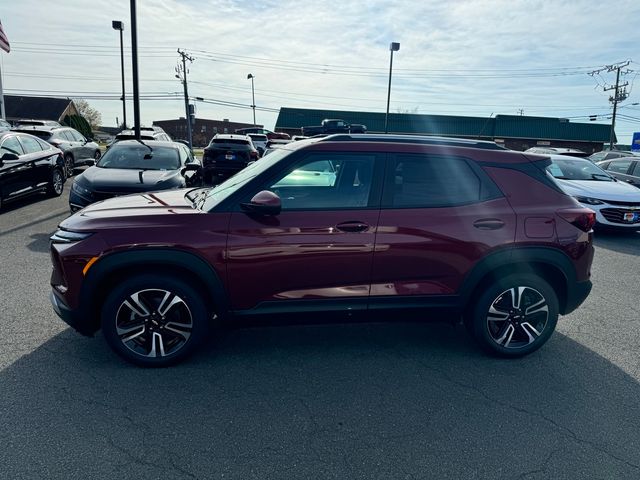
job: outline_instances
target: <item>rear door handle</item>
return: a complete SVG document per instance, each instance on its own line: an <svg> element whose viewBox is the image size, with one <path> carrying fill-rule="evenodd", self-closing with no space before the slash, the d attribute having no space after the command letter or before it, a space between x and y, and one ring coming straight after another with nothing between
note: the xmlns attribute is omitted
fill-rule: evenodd
<svg viewBox="0 0 640 480"><path fill-rule="evenodd" d="M350 221L348 222L344 222L336 225L335 229L345 232L361 232L365 231L369 229L369 225L365 223L357 221Z"/></svg>
<svg viewBox="0 0 640 480"><path fill-rule="evenodd" d="M480 219L473 223L474 227L483 230L496 230L502 228L506 224L502 220L498 219Z"/></svg>

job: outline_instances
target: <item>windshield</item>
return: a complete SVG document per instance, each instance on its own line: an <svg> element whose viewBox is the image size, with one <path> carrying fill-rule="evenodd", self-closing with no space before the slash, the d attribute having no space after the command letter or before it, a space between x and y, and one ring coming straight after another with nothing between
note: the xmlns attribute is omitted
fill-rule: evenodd
<svg viewBox="0 0 640 480"><path fill-rule="evenodd" d="M601 181L615 181L612 177L599 167L587 160L581 159L556 159L554 158L551 165L547 166L547 170L554 178L565 180L578 180Z"/></svg>
<svg viewBox="0 0 640 480"><path fill-rule="evenodd" d="M261 159L251 164L224 182L210 189L207 194L201 206L203 210L208 211L231 195L252 179L278 162L292 152L291 150L283 149L279 149L268 156Z"/></svg>
<svg viewBox="0 0 640 480"><path fill-rule="evenodd" d="M177 149L169 147L155 146L151 151L151 148L141 144L134 144L120 145L116 144L108 150L95 166L102 168L119 169L167 170L174 170L180 168L180 162Z"/></svg>

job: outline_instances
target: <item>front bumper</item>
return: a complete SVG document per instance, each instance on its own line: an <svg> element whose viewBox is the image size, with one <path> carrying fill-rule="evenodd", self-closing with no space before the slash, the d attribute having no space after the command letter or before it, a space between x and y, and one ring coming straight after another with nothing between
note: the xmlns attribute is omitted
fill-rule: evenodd
<svg viewBox="0 0 640 480"><path fill-rule="evenodd" d="M597 226L623 230L640 230L640 204L631 206L605 203L601 205L580 204L595 211L596 213L596 222ZM633 219L625 219L625 215L628 218L633 216Z"/></svg>
<svg viewBox="0 0 640 480"><path fill-rule="evenodd" d="M90 322L82 322L82 315L68 307L62 298L60 298L53 289L50 294L50 299L53 309L58 316L66 323L80 333L86 336L93 336L96 330L94 328L90 328Z"/></svg>

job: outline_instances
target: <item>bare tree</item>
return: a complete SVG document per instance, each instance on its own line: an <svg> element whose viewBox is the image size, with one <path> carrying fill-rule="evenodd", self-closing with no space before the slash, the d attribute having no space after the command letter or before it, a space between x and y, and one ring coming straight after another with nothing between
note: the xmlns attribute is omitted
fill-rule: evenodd
<svg viewBox="0 0 640 480"><path fill-rule="evenodd" d="M102 121L101 117L101 113L90 105L86 100L78 99L80 100L74 100L74 103L77 109L79 114L87 120L93 130L97 130L100 125Z"/></svg>

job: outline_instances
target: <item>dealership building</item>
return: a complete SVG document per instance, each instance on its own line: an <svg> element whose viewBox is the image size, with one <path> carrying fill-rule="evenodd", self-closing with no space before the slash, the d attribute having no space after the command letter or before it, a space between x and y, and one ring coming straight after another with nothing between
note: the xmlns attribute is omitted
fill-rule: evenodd
<svg viewBox="0 0 640 480"><path fill-rule="evenodd" d="M515 115L500 115L485 117L389 113L388 132L395 134L429 135L486 140L493 141L509 149L522 151L532 147L545 146L575 148L590 154L602 150L605 143L609 143L610 125L593 123L572 122L567 118L538 117ZM300 136L302 126L320 125L321 121L328 118L342 119L349 123L366 125L369 133L384 133L385 113L305 109L281 107L274 130Z"/></svg>

